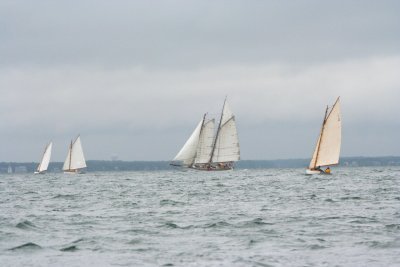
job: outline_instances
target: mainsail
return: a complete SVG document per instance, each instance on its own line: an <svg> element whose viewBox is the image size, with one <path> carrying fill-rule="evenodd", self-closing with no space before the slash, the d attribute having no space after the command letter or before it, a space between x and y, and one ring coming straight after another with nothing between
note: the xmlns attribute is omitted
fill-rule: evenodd
<svg viewBox="0 0 400 267"><path fill-rule="evenodd" d="M64 163L63 170L66 171L73 171L87 167L81 143L80 136L78 136L74 142L71 142L67 156L67 157Z"/></svg>
<svg viewBox="0 0 400 267"><path fill-rule="evenodd" d="M319 166L326 166L335 165L339 163L339 159L341 144L341 118L340 101L339 97L329 112L327 108L321 130L309 167L310 169L314 169Z"/></svg>
<svg viewBox="0 0 400 267"><path fill-rule="evenodd" d="M208 163L210 159L213 146L215 121L214 119L213 119L203 124L196 153L195 161L194 162L195 164L202 163Z"/></svg>
<svg viewBox="0 0 400 267"><path fill-rule="evenodd" d="M227 101L225 100L220 122L216 137L212 154L211 162L225 162L238 161L240 158L240 150L235 118L229 107Z"/></svg>
<svg viewBox="0 0 400 267"><path fill-rule="evenodd" d="M64 171L69 170L70 170L71 162L71 154L73 143L72 141L71 141L68 151L66 159L64 163L63 168Z"/></svg>
<svg viewBox="0 0 400 267"><path fill-rule="evenodd" d="M50 142L46 147L44 152L40 163L39 164L37 168L37 172L40 173L47 171L51 156L52 148L52 142Z"/></svg>

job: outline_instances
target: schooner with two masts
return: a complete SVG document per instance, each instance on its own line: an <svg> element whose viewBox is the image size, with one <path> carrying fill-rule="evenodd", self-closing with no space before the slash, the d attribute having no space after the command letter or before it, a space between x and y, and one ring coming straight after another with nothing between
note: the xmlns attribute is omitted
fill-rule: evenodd
<svg viewBox="0 0 400 267"><path fill-rule="evenodd" d="M63 168L64 173L84 173L84 168L86 168L87 167L81 143L80 136L79 136L74 140L76 141L71 141L68 152L67 157L64 163Z"/></svg>
<svg viewBox="0 0 400 267"><path fill-rule="evenodd" d="M200 170L218 171L223 170L230 170L234 168L234 163L240 159L240 150L235 118L228 104L226 99L225 99L219 124L215 135L214 136L215 126L215 119L211 119L207 120L207 114L205 114L189 138L173 160L171 165L185 167Z"/></svg>
<svg viewBox="0 0 400 267"><path fill-rule="evenodd" d="M310 163L308 168L305 173L309 175L325 173L321 168L339 164L339 160L341 145L341 128L342 130L341 120L340 97L338 97L336 101L330 110L328 106L326 109L325 114L321 129L313 155Z"/></svg>

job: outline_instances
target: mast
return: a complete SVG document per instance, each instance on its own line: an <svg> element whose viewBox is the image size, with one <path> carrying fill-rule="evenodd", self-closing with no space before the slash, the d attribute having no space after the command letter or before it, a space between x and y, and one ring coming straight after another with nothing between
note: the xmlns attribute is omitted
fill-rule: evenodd
<svg viewBox="0 0 400 267"><path fill-rule="evenodd" d="M204 124L207 113L206 112L203 116L203 119L199 134L199 136L200 138L203 131L204 125ZM197 155L198 151L197 150L199 145L198 143L197 147L193 162L190 166L193 166L196 160Z"/></svg>
<svg viewBox="0 0 400 267"><path fill-rule="evenodd" d="M322 139L323 133L324 133L324 129L327 117L329 106L327 106L325 113L324 119L322 124L321 133L318 141L317 148L317 152L314 165L314 169L316 168L316 164L318 159L320 148L319 150Z"/></svg>
<svg viewBox="0 0 400 267"><path fill-rule="evenodd" d="M212 161L213 156L215 151L216 145L216 144L220 130L223 116L223 113L227 97L225 97L224 103L223 105L220 119L219 124L215 138L211 154L209 161L210 164Z"/></svg>
<svg viewBox="0 0 400 267"><path fill-rule="evenodd" d="M335 107L340 99L340 96L339 96L332 107L329 113L326 118L327 119L328 119Z"/></svg>
<svg viewBox="0 0 400 267"><path fill-rule="evenodd" d="M71 162L72 156L72 150L73 142L71 139L70 148L70 153L69 157L70 155L69 164L69 169L67 170L71 170L71 164L72 160Z"/></svg>

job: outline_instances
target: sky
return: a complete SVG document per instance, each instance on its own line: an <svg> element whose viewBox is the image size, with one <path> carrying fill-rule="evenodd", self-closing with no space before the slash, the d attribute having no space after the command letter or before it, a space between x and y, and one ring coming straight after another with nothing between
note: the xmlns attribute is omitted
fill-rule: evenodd
<svg viewBox="0 0 400 267"><path fill-rule="evenodd" d="M218 117L226 95L236 119L242 159L277 159L310 158L314 148L326 106L333 104L337 97L341 96L343 131L341 156L400 156L400 28L400 1L327 1L311 0L289 1L206 0L202 1L180 0L153 1L99 0L66 1L40 0L36 1L0 0L0 161L38 162L47 142L53 141L53 161L64 161L70 140L80 134L86 158L90 160L109 160L113 155L122 160L170 160L176 155L205 112Z"/></svg>

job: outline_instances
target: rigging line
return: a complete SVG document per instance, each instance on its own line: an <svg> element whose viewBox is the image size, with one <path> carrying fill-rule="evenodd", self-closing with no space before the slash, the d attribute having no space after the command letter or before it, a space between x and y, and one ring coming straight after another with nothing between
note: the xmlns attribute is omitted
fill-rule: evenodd
<svg viewBox="0 0 400 267"><path fill-rule="evenodd" d="M320 150L320 146L322 139L327 118L327 115L329 107L328 105L325 112L325 114L321 130L320 136L317 147L317 154L315 159L314 168L314 170L317 164L319 154Z"/></svg>
<svg viewBox="0 0 400 267"><path fill-rule="evenodd" d="M216 145L217 139L218 141L218 136L220 131L222 120L224 114L223 113L225 106L227 98L226 96L225 98L222 110L220 119L219 124L215 138L212 151L209 161L210 164L212 161L213 156L214 156Z"/></svg>

